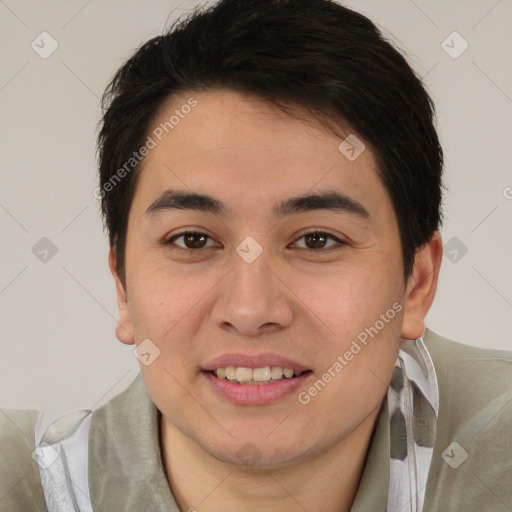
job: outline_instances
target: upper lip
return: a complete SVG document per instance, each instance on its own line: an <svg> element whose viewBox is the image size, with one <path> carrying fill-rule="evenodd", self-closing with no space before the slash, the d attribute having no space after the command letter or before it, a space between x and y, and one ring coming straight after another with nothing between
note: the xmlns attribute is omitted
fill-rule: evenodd
<svg viewBox="0 0 512 512"><path fill-rule="evenodd" d="M212 371L221 368L225 368L229 366L250 368L254 369L268 366L272 366L290 369L297 373L306 371L308 368L282 355L271 353L250 354L236 353L225 353L210 360L201 368L205 371Z"/></svg>

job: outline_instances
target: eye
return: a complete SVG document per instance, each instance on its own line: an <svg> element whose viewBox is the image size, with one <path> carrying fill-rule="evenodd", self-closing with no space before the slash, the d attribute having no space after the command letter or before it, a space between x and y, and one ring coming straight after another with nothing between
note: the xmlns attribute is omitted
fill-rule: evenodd
<svg viewBox="0 0 512 512"><path fill-rule="evenodd" d="M214 240L205 233L194 231L187 231L175 235L164 241L164 245L176 245L177 247L187 251L204 249L210 247L215 246ZM317 250L328 249L336 245L341 246L347 244L328 232L318 231L312 231L302 235L294 245L302 249L311 250ZM297 242L304 239L304 246L300 247ZM177 243L177 240L181 240L181 243ZM208 245L208 240L212 243ZM327 244L331 241L330 245Z"/></svg>
<svg viewBox="0 0 512 512"><path fill-rule="evenodd" d="M209 239L213 241L213 239L204 233L193 231L188 232L184 232L173 236L165 241L165 245L170 245L174 244L183 249L188 250L196 250L211 247L211 245L206 245L207 240ZM175 242L181 238L183 245Z"/></svg>
<svg viewBox="0 0 512 512"><path fill-rule="evenodd" d="M333 235L329 233L320 231L314 231L303 234L298 240L304 239L305 247L301 247L301 248L310 250L314 250L330 248L334 245L345 245L345 242L344 242ZM335 242L326 248L326 245L329 239Z"/></svg>

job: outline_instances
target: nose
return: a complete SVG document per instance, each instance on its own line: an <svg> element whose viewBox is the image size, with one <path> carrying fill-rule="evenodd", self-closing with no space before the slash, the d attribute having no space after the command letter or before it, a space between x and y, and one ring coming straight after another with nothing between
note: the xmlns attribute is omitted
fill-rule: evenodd
<svg viewBox="0 0 512 512"><path fill-rule="evenodd" d="M254 337L265 333L269 333L280 330L290 325L293 319L292 295L275 265L273 267L271 257L264 251L257 259L249 263L234 251L232 269L223 280L218 292L218 297L212 311L212 319L218 327L236 334Z"/></svg>

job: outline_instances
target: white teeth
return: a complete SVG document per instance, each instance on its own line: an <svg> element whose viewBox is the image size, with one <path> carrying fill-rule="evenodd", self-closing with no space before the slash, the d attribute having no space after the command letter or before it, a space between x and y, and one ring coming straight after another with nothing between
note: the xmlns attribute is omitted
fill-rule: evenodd
<svg viewBox="0 0 512 512"><path fill-rule="evenodd" d="M287 368L283 370L283 375L287 378L292 378L294 374L293 370Z"/></svg>
<svg viewBox="0 0 512 512"><path fill-rule="evenodd" d="M236 379L236 369L234 366L230 366L226 368L225 369L225 378L231 381Z"/></svg>
<svg viewBox="0 0 512 512"><path fill-rule="evenodd" d="M252 379L256 381L269 381L271 377L271 374L270 367L266 366L268 367L254 369L252 373L253 373Z"/></svg>
<svg viewBox="0 0 512 512"><path fill-rule="evenodd" d="M219 368L213 372L219 379L226 379L233 383L254 384L264 384L284 378L289 379L300 374L296 374L291 368L283 368L275 366L271 367L268 366L254 369L250 368L229 366L225 368Z"/></svg>
<svg viewBox="0 0 512 512"><path fill-rule="evenodd" d="M236 370L236 380L239 382L250 382L253 378L253 370L249 368L237 367Z"/></svg>
<svg viewBox="0 0 512 512"><path fill-rule="evenodd" d="M283 371L281 367L272 367L271 370L271 377L273 380L277 380L282 378L283 374Z"/></svg>

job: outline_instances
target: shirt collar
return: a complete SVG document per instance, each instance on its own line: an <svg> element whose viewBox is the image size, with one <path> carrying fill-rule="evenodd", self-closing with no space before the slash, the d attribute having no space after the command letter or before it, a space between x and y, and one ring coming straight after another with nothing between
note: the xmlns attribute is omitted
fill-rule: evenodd
<svg viewBox="0 0 512 512"><path fill-rule="evenodd" d="M360 484L352 507L350 512L386 512L389 488L390 429L389 431L388 403L385 396L373 430Z"/></svg>
<svg viewBox="0 0 512 512"><path fill-rule="evenodd" d="M91 499L94 512L121 508L125 510L147 510L153 512L179 512L166 477L160 443L160 413L146 389L140 373L129 388L94 413L90 434L89 467L89 482ZM373 431L361 480L351 512L385 512L389 486L389 426L387 400L384 400Z"/></svg>
<svg viewBox="0 0 512 512"><path fill-rule="evenodd" d="M127 389L95 412L91 424L89 439L89 467L88 471L90 494L94 512L101 512L107 510L144 510L154 512L180 512L173 497L167 481L160 444L160 413L146 389L140 373Z"/></svg>

